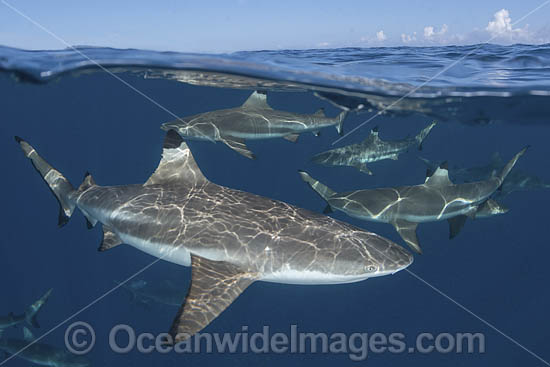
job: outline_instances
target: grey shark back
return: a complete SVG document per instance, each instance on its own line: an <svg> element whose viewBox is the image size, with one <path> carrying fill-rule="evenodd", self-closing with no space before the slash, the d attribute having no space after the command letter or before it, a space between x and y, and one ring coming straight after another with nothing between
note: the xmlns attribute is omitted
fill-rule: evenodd
<svg viewBox="0 0 550 367"><path fill-rule="evenodd" d="M162 157L156 170L143 185L99 186L88 175L79 189L59 194L62 199L81 210L92 224L102 223L104 235L100 250L104 251L126 243L155 257L185 266L191 266L191 286L171 328L172 341L179 342L201 330L217 317L249 286L257 280L290 284L335 284L352 282L394 273L407 267L412 261L412 256L400 246L387 239L325 216L281 202L214 184L203 175L195 161L188 146L175 131L169 130L166 135ZM38 161L38 154L27 155L33 162ZM22 150L31 146L19 139Z"/></svg>
<svg viewBox="0 0 550 367"><path fill-rule="evenodd" d="M214 142L221 141L238 153L252 159L256 158L246 145L245 140L256 139L284 138L292 142L296 142L300 133L311 132L317 133L320 129L330 126L335 126L338 133L343 135L343 122L347 114L347 110L332 118L327 117L322 108L313 114L301 114L273 109L267 102L266 94L255 91L248 98L242 106L230 109L211 111L165 123L160 128L166 131L174 130L184 138Z"/></svg>

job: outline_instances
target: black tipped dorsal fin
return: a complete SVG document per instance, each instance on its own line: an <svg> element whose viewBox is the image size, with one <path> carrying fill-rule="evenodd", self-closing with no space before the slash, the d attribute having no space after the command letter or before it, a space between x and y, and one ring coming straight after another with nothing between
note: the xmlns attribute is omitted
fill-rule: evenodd
<svg viewBox="0 0 550 367"><path fill-rule="evenodd" d="M163 147L163 151L162 158L157 168L144 185L162 184L167 185L199 185L209 182L200 170L194 159L190 149L180 136L173 130L169 130L166 135Z"/></svg>
<svg viewBox="0 0 550 367"><path fill-rule="evenodd" d="M261 93L257 91L254 91L248 98L242 106L244 107L255 108L266 108L271 109L271 108L267 103L267 97L265 93Z"/></svg>
<svg viewBox="0 0 550 367"><path fill-rule="evenodd" d="M448 173L448 165L446 161L439 166L431 176L426 178L425 185L430 186L446 186L453 185L449 178Z"/></svg>

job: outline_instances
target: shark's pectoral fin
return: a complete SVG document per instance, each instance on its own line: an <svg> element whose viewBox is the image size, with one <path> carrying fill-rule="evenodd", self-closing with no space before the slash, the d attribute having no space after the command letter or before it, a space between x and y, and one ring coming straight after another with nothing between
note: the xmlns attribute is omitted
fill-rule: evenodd
<svg viewBox="0 0 550 367"><path fill-rule="evenodd" d="M466 215L461 215L448 219L450 233L449 231L449 238L451 239L457 236L464 225L466 221L467 217Z"/></svg>
<svg viewBox="0 0 550 367"><path fill-rule="evenodd" d="M175 344L187 339L204 328L220 314L251 284L258 279L258 275L241 269L237 266L226 262L208 260L192 254L192 275L190 288L184 303L181 307L172 325L170 332Z"/></svg>
<svg viewBox="0 0 550 367"><path fill-rule="evenodd" d="M369 175L373 175L372 171L364 164L358 164L353 166L358 169L361 172Z"/></svg>
<svg viewBox="0 0 550 367"><path fill-rule="evenodd" d="M422 254L422 250L419 244L416 231L417 229L418 223L410 222L403 220L397 220L392 223L399 234L406 243L417 253Z"/></svg>
<svg viewBox="0 0 550 367"><path fill-rule="evenodd" d="M291 135L287 135L283 137L285 139L289 141L294 143L297 142L298 138L299 138L299 134L289 134Z"/></svg>
<svg viewBox="0 0 550 367"><path fill-rule="evenodd" d="M231 137L232 138L226 138L222 140L226 145L238 153L246 157L251 159L255 159L255 155L249 150L245 143L244 139L235 138Z"/></svg>
<svg viewBox="0 0 550 367"><path fill-rule="evenodd" d="M112 231L109 226L103 225L103 239L98 249L98 251L102 252L108 250L121 244L122 244L122 241L117 234Z"/></svg>

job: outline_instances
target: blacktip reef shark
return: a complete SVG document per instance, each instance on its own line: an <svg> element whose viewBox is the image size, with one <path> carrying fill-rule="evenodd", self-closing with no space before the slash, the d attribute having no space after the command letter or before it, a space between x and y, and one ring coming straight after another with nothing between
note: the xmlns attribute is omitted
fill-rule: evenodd
<svg viewBox="0 0 550 367"><path fill-rule="evenodd" d="M402 140L392 141L383 141L379 136L378 127L373 128L367 138L363 142L329 150L313 156L311 160L315 163L328 166L351 166L356 168L362 172L372 175L372 173L366 164L387 159L397 160L400 154L406 152L412 147L417 147L420 151L422 148L422 144L424 140L436 123L432 122L431 124L422 130L419 134L414 137L409 137Z"/></svg>
<svg viewBox="0 0 550 367"><path fill-rule="evenodd" d="M157 281L153 281L141 279L137 279L124 283L116 282L128 291L132 296L132 301L142 304L147 305L153 302L170 306L175 306L179 307L185 299L185 292L180 284L169 280Z"/></svg>
<svg viewBox="0 0 550 367"><path fill-rule="evenodd" d="M60 348L36 341L36 338L28 328L23 327L24 337L20 339L3 337L1 329L0 332L0 350L5 352L8 356L13 355L37 365L56 367L86 367L91 366L90 360L83 356L77 355Z"/></svg>
<svg viewBox="0 0 550 367"><path fill-rule="evenodd" d="M541 189L550 189L550 183L545 182L537 176L528 173L515 167L506 178L496 195L502 197L516 191L527 191ZM485 165L465 168L459 167L452 167L449 171L449 176L454 180L461 182L469 182L483 180L488 178L494 175L504 167L505 163L497 151L491 157L490 162ZM431 170L436 169L439 164L424 158L419 157L426 165Z"/></svg>
<svg viewBox="0 0 550 367"><path fill-rule="evenodd" d="M249 97L242 106L229 109L217 110L175 120L162 125L162 130L176 130L184 139L208 141L212 142L221 141L240 154L252 159L256 158L246 145L245 140L252 140L276 138L284 138L295 143L301 133L308 132L318 133L320 129L330 126L335 126L339 134L343 133L343 122L346 116L346 110L333 118L326 117L323 108L312 114L301 114L277 110L268 105L266 94L255 91Z"/></svg>
<svg viewBox="0 0 550 367"><path fill-rule="evenodd" d="M37 315L43 306L47 301L52 293L52 288L43 295L43 296L28 307L26 311L22 314L18 315L11 313L6 316L0 316L0 331L4 329L18 325L25 322L29 325L34 327L39 328L40 326L37 320Z"/></svg>
<svg viewBox="0 0 550 367"><path fill-rule="evenodd" d="M205 327L235 300L254 281L266 281L290 284L334 284L360 281L368 278L392 274L407 267L413 260L412 255L400 246L382 237L326 216L263 197L217 185L211 182L202 174L188 146L176 132L170 130L166 135L162 158L156 170L144 184L117 186L97 186L88 173L78 190L74 188L65 177L46 162L33 147L20 138L16 138L26 157L30 159L59 201L60 207L60 224L65 224L77 207L84 213L90 226L102 222L104 235L99 250L104 251L125 243L154 256L184 266L191 266L191 286L170 330L175 342L183 341Z"/></svg>
<svg viewBox="0 0 550 367"><path fill-rule="evenodd" d="M450 227L450 238L456 236L463 226L467 217L474 218L479 210L483 216L502 213L507 211L496 202L490 198L501 185L519 158L523 155L527 148L524 148L509 161L499 174L483 181L460 184L453 184L449 179L446 164L442 165L421 185L371 189L360 190L338 193L318 181L305 172L300 171L301 178L313 188L328 204L327 210L335 209L343 212L353 217L365 220L388 223L392 224L405 242L418 253L422 252L417 237L416 230L419 223L448 220Z"/></svg>

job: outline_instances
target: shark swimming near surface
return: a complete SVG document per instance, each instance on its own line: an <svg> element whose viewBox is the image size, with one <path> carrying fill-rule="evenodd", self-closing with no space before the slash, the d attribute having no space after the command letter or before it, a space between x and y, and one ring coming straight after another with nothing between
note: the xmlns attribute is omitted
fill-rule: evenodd
<svg viewBox="0 0 550 367"><path fill-rule="evenodd" d="M43 296L28 307L26 311L22 314L15 314L11 313L6 316L0 316L0 331L7 328L16 326L25 322L29 325L34 327L39 328L40 326L37 320L37 315L38 313L47 301L51 295L52 289L50 289Z"/></svg>
<svg viewBox="0 0 550 367"><path fill-rule="evenodd" d="M311 161L318 164L329 166L351 166L356 168L362 172L371 175L373 174L366 164L387 159L397 160L400 154L406 152L412 147L417 147L422 150L422 144L424 140L436 123L433 122L414 137L411 137L396 141L384 141L379 138L378 127L373 128L370 134L363 142L329 150L318 154L312 157Z"/></svg>
<svg viewBox="0 0 550 367"><path fill-rule="evenodd" d="M184 139L208 141L212 142L221 141L240 154L252 159L256 157L247 147L245 141L250 140L277 138L284 138L295 143L301 133L308 132L318 133L320 129L330 126L335 126L339 134L343 133L343 122L346 116L346 110L333 118L327 117L322 108L313 114L301 114L273 109L267 102L266 95L255 91L249 97L242 106L235 108L211 111L165 123L160 127L164 130L176 130Z"/></svg>
<svg viewBox="0 0 550 367"><path fill-rule="evenodd" d="M418 253L422 253L416 232L419 223L447 220L450 226L450 238L456 237L468 217L475 218L478 211L484 216L505 213L506 209L490 198L501 185L518 160L526 152L526 147L512 158L498 174L484 181L460 184L453 184L449 179L446 164L442 164L432 175L428 176L424 184L413 186L406 186L391 188L368 189L337 193L305 172L300 170L300 177L323 198L328 204L326 211L339 210L353 217L365 220L388 223L392 224L405 242Z"/></svg>
<svg viewBox="0 0 550 367"><path fill-rule="evenodd" d="M86 367L91 366L90 360L83 356L76 355L60 348L55 347L45 343L37 342L35 337L27 327L23 327L24 338L22 339L3 337L2 330L0 330L0 350L8 355L13 355L37 365L56 367Z"/></svg>
<svg viewBox="0 0 550 367"><path fill-rule="evenodd" d="M76 190L63 175L47 163L30 144L16 136L16 141L55 195L60 205L59 224L64 225L77 207L82 211L91 227L100 222L103 226L103 239L98 251L104 251L125 243L158 258L191 268L191 284L184 302L177 314L170 330L174 342L183 341L204 328L232 303L246 288L256 281L264 281L291 284L334 284L354 282L395 273L409 266L413 260L412 255L402 247L380 236L326 216L267 198L214 184L203 175L187 145L177 133L170 129L166 135L161 162L146 183L120 186L98 186L89 174Z"/></svg>
<svg viewBox="0 0 550 367"><path fill-rule="evenodd" d="M484 180L489 178L497 173L504 167L505 163L497 151L491 157L490 161L485 165L465 168L459 167L453 167L449 169L449 177L458 182L470 182ZM550 189L550 183L545 182L537 176L528 173L515 167L510 173L504 181L496 196L501 197L516 191L525 191L543 189ZM426 165L431 170L435 170L439 164L424 158L419 157Z"/></svg>
<svg viewBox="0 0 550 367"><path fill-rule="evenodd" d="M179 307L183 302L185 298L185 291L180 284L169 280L159 281L153 281L141 279L133 280L125 284L126 283L115 282L131 293L133 301L143 304L148 305L153 302L170 306L175 306Z"/></svg>

